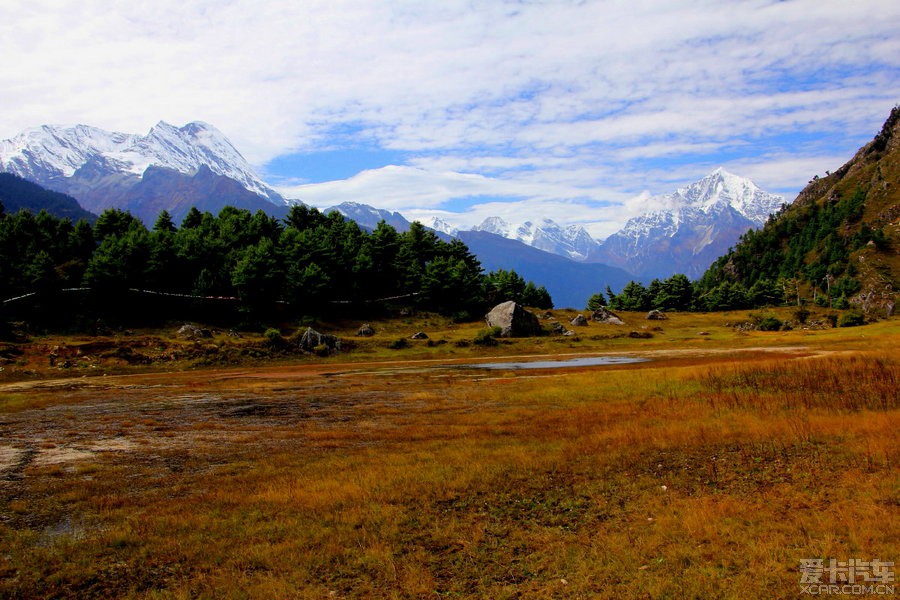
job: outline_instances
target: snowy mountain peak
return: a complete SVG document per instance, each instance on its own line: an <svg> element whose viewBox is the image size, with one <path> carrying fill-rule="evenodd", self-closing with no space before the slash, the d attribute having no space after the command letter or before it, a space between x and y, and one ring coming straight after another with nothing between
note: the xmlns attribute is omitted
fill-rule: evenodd
<svg viewBox="0 0 900 600"><path fill-rule="evenodd" d="M365 204L354 202L344 202L344 203L325 209L324 213L336 212L353 221L362 227L370 230L374 230L378 226L379 222L384 221L398 231L406 231L409 227L409 222L399 213L373 207Z"/></svg>
<svg viewBox="0 0 900 600"><path fill-rule="evenodd" d="M509 237L512 239L517 239L509 235L511 230L510 224L500 217L493 216L487 218L479 225L472 228L475 231L482 231L505 237Z"/></svg>
<svg viewBox="0 0 900 600"><path fill-rule="evenodd" d="M204 165L214 173L234 179L247 189L277 204L284 202L280 196L257 176L251 166L220 131L207 123L196 120L180 128L160 120L145 136L107 131L87 125L62 126L46 125L29 129L8 140L0 141L0 170L14 173L41 184L71 177L89 162L102 162L110 171L142 177L148 167L153 166L168 168L192 176Z"/></svg>
<svg viewBox="0 0 900 600"><path fill-rule="evenodd" d="M765 192L750 180L733 174L720 167L700 180L667 195L641 198L641 203L662 208L646 212L629 220L622 229L605 240L596 257L610 264L616 265L642 276L666 276L679 272L695 277L703 273L710 263L749 229L762 226L770 214L778 210L784 202L784 197Z"/></svg>
<svg viewBox="0 0 900 600"><path fill-rule="evenodd" d="M735 175L720 167L697 182L679 189L675 193L665 196L662 203L676 208L687 207L698 208L707 212L723 205L729 206L757 225L762 225L771 213L775 212L784 202L784 197L765 192L749 179Z"/></svg>
<svg viewBox="0 0 900 600"><path fill-rule="evenodd" d="M420 219L419 222L423 225L433 230L455 238L459 234L459 229L439 217L433 216L424 219Z"/></svg>

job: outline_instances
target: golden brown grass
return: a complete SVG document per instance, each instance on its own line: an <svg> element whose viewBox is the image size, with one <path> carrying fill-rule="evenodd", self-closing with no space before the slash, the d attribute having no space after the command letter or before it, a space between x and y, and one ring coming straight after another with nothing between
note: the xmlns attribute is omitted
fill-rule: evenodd
<svg viewBox="0 0 900 600"><path fill-rule="evenodd" d="M900 495L897 330L893 320L856 329L738 336L701 315L677 315L653 338L590 340L591 351L646 352L655 361L629 366L559 371L494 371L434 369L434 363L338 364L332 361L241 371L199 371L70 381L66 387L19 385L14 402L0 409L0 446L7 449L0 490L0 597L251 598L495 598L798 597L800 558L897 558ZM499 347L508 353L573 352L545 338ZM712 335L694 338L691 332L700 326Z"/></svg>

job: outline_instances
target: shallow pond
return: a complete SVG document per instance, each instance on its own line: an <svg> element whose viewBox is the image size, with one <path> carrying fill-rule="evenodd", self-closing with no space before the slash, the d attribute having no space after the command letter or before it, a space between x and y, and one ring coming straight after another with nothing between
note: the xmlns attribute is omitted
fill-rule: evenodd
<svg viewBox="0 0 900 600"><path fill-rule="evenodd" d="M602 356L600 357L584 357L561 360L555 360L512 362L479 363L465 366L466 368L500 370L501 369L546 369L565 368L598 366L646 362L650 359L621 356Z"/></svg>

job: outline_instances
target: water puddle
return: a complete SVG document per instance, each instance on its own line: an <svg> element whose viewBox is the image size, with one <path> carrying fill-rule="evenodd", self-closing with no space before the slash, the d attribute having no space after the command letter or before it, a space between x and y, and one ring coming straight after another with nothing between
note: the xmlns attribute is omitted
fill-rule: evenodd
<svg viewBox="0 0 900 600"><path fill-rule="evenodd" d="M651 359L620 356L604 356L600 357L585 357L561 360L483 363L466 365L462 368L499 370L518 369L549 369L583 367L639 363L648 361Z"/></svg>

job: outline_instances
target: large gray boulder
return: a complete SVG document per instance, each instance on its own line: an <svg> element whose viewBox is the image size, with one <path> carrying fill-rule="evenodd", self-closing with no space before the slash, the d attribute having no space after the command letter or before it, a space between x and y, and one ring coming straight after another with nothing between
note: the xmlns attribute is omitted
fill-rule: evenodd
<svg viewBox="0 0 900 600"><path fill-rule="evenodd" d="M538 335L542 332L538 318L532 313L528 311L513 301L507 301L496 306L484 317L488 327L499 327L501 330L500 337L526 337Z"/></svg>
<svg viewBox="0 0 900 600"><path fill-rule="evenodd" d="M307 352L320 352L323 350L330 352L336 352L341 350L341 340L337 337L333 335L320 333L309 327L302 335L299 342L300 349Z"/></svg>
<svg viewBox="0 0 900 600"><path fill-rule="evenodd" d="M601 307L592 313L591 320L601 323L616 325L623 325L624 323L619 317L604 307Z"/></svg>

